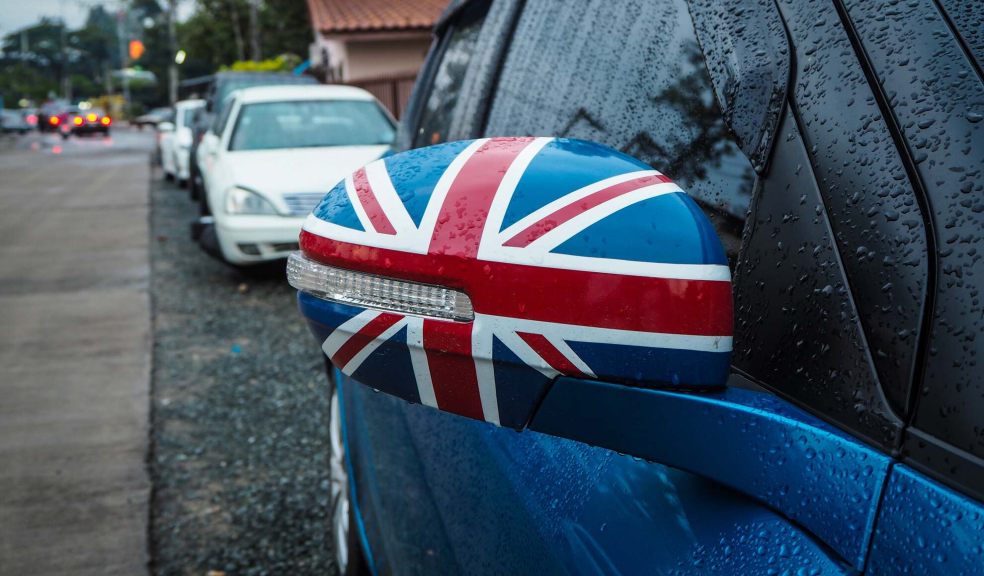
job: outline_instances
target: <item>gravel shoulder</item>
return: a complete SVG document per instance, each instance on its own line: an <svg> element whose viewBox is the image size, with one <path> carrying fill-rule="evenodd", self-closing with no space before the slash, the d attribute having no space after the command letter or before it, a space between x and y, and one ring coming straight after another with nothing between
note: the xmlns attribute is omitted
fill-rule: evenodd
<svg viewBox="0 0 984 576"><path fill-rule="evenodd" d="M153 573L164 575L222 573L231 574L332 574L327 526L328 467L327 463L328 409L322 358L295 306L295 292L285 281L282 268L262 275L245 275L209 258L189 240L188 224L197 211L185 191L161 180L158 169L151 186L151 287L154 347L153 351L150 473L153 483L150 540Z"/></svg>

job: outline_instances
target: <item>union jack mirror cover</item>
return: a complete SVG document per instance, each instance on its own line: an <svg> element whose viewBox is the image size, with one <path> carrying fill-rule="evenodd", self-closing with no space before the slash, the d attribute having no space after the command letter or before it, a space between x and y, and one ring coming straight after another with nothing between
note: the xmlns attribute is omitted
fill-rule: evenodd
<svg viewBox="0 0 984 576"><path fill-rule="evenodd" d="M301 253L293 256L288 267L302 310L332 364L353 379L403 399L504 426L523 429L553 378L562 375L650 387L704 387L724 385L728 373L732 343L731 281L725 254L712 226L695 202L667 177L634 158L593 142L550 138L495 138L447 143L405 152L372 162L332 188L305 223L300 237Z"/></svg>

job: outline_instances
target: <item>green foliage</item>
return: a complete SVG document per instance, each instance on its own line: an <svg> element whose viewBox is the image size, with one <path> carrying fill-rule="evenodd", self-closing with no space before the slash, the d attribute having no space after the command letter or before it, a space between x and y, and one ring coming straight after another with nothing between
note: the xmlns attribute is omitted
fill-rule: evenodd
<svg viewBox="0 0 984 576"><path fill-rule="evenodd" d="M187 52L188 58L182 66L182 76L186 78L207 74L220 69L231 69L235 63L253 60L268 61L261 58L278 54L306 54L311 40L311 31L306 4L303 0L260 0L258 8L259 34L261 57L257 58L249 52L249 4L247 0L196 0L196 12L178 28L179 46Z"/></svg>
<svg viewBox="0 0 984 576"><path fill-rule="evenodd" d="M63 30L60 20L43 19L36 24L9 34L0 39L0 90L9 102L24 98L43 100L51 93L60 93L63 79L68 77L74 98L90 98L121 88L112 78L112 72L120 69L120 41L117 35L117 15L94 3L84 25L76 30ZM220 69L264 71L289 71L302 61L296 54L306 54L311 35L306 4L303 0L257 0L260 55L251 54L249 47L249 0L195 0L195 11L188 20L177 25L177 47L186 51L187 59L180 67L180 77L185 79L208 74ZM166 103L168 88L168 68L173 61L174 49L168 41L167 0L125 0L125 39L140 39L147 49L141 58L129 64L154 73L158 81L151 85L131 86L132 98L150 107Z"/></svg>
<svg viewBox="0 0 984 576"><path fill-rule="evenodd" d="M8 102L15 102L21 98L42 101L51 93L57 92L64 72L67 68L67 56L62 50L62 26L60 22L44 17L39 23L14 32L5 36L2 41L2 58L0 58L0 90Z"/></svg>
<svg viewBox="0 0 984 576"><path fill-rule="evenodd" d="M231 66L222 66L219 70L228 71L226 70L246 72L290 72L302 62L299 56L292 54L282 54L275 58L258 61L247 60L234 62Z"/></svg>
<svg viewBox="0 0 984 576"><path fill-rule="evenodd" d="M4 94L7 106L23 97L36 102L40 102L46 99L49 93L56 93L59 86L56 78L46 74L35 66L20 62L16 62L0 68L0 94Z"/></svg>

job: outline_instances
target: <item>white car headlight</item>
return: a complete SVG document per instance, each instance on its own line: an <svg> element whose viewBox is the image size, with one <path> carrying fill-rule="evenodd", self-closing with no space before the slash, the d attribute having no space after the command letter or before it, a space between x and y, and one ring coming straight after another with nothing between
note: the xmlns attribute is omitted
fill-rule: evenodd
<svg viewBox="0 0 984 576"><path fill-rule="evenodd" d="M274 206L266 199L262 196L252 191L238 187L233 187L226 193L225 202L225 212L229 214L248 215L279 215Z"/></svg>

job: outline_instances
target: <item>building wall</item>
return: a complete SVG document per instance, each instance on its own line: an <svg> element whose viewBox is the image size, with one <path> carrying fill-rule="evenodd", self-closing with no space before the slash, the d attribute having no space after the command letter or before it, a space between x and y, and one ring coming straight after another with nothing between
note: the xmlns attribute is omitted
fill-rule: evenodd
<svg viewBox="0 0 984 576"><path fill-rule="evenodd" d="M345 43L343 69L343 80L347 82L392 75L415 75L423 63L431 42L429 34L421 37L383 40L351 40Z"/></svg>
<svg viewBox="0 0 984 576"><path fill-rule="evenodd" d="M370 91L397 118L401 117L412 90L416 76L424 61L432 40L429 31L364 33L357 35L316 35L315 42L310 45L309 54L313 66L323 71L323 80L329 83L344 83L354 85Z"/></svg>

